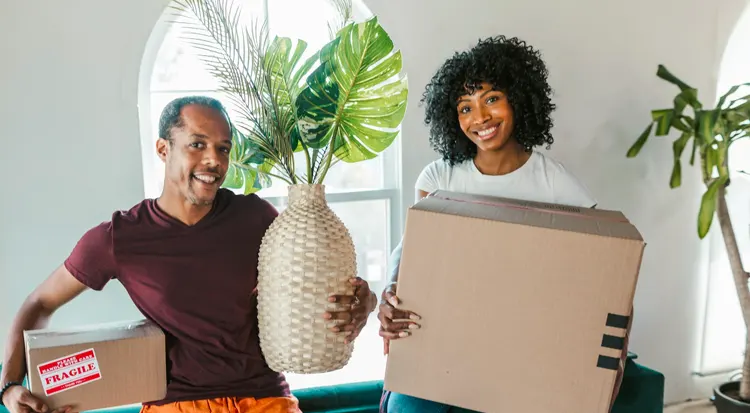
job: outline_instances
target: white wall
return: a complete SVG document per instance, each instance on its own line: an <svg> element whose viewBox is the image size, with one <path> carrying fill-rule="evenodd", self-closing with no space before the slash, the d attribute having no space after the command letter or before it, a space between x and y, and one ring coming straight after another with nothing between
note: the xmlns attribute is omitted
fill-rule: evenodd
<svg viewBox="0 0 750 413"><path fill-rule="evenodd" d="M12 317L26 295L66 257L84 231L109 217L114 210L128 208L143 198L143 186L137 105L137 84L144 45L166 1L75 0L62 2L52 0L0 1L0 126L3 146L0 174L14 177L3 184L0 207L0 328L3 348ZM62 309L53 322L62 326L140 316L118 283L113 283L100 294L89 292Z"/></svg>
<svg viewBox="0 0 750 413"><path fill-rule="evenodd" d="M718 64L724 43L746 0L721 0L712 4L699 0L634 0L626 2L587 0L542 0L508 1L485 0L441 1L439 10L434 0L368 0L368 5L380 18L403 51L412 91L409 111L404 125L403 160L404 197L413 198L413 183L421 168L435 157L429 147L418 101L423 87L437 65L454 50L469 46L479 37L501 33L520 36L542 50L549 66L557 104L554 155L566 163L597 194L603 208L622 209L641 230L649 244L637 293L632 348L643 362L667 374L667 402L707 394L690 373L696 357L705 273L704 249L695 234L694 225L700 189L694 179L675 192L668 189L670 141L653 141L637 160L626 160L624 153L649 120L649 109L669 104L675 91L654 76L657 64L662 63L699 88L703 97L714 97ZM0 2L0 121L3 146L0 176L4 176L0 214L0 331L6 331L23 297L65 257L83 231L108 217L113 210L127 208L143 197L137 107L138 70L148 36L167 0L76 0L66 1ZM139 316L117 283L101 294L89 293L60 312L53 321L57 326Z"/></svg>

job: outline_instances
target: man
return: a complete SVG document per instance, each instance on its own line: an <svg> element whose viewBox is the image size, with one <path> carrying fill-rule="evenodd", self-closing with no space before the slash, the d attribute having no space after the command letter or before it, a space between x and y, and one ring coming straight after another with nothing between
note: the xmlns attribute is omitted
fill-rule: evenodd
<svg viewBox="0 0 750 413"><path fill-rule="evenodd" d="M110 220L92 228L81 238L68 258L26 299L15 318L9 333L0 383L0 400L13 413L49 412L49 408L19 384L25 376L23 330L45 327L54 311L87 289L100 290L113 278L121 282L140 311L164 330L167 339L168 385L166 399L144 403L143 413L203 412L278 413L299 413L297 401L291 394L283 375L271 371L263 359L259 345L255 290L257 259L261 238L278 213L269 203L254 195L240 196L220 187L228 170L232 130L226 111L218 101L203 96L175 99L165 107L160 120L157 152L165 164L164 190L158 200L146 199L127 211L115 212ZM333 297L341 302L356 303L349 312L320 315L350 321L345 328L351 340L358 335L378 301L365 281L356 278L356 297ZM69 406L56 410L67 413L73 409Z"/></svg>

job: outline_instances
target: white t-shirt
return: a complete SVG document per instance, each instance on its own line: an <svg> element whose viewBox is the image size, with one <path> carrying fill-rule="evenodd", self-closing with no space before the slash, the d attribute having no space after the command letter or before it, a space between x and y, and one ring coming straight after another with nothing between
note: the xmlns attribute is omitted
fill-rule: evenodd
<svg viewBox="0 0 750 413"><path fill-rule="evenodd" d="M451 167L441 159L434 161L426 166L418 177L415 187L428 193L441 190L518 199L530 201L552 203L587 208L596 206L597 201L587 188L558 161L534 150L528 161L520 168L508 174L502 175L484 175L476 167L472 159ZM399 270L402 248L401 241L392 252L389 262L389 278Z"/></svg>
<svg viewBox="0 0 750 413"><path fill-rule="evenodd" d="M583 207L594 207L598 203L586 187L559 162L537 151L533 151L527 162L517 170L505 175L484 175L477 168L472 159L451 167L442 158L427 165L418 177L415 188L429 193L438 190L494 196Z"/></svg>

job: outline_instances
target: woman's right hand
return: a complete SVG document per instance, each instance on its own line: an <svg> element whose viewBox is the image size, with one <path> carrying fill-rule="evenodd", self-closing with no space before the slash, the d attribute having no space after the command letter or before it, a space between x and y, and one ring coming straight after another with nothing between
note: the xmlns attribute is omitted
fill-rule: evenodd
<svg viewBox="0 0 750 413"><path fill-rule="evenodd" d="M384 354L388 354L390 340L407 337L411 335L410 331L422 327L414 321L421 320L421 317L413 312L397 308L400 303L400 301L396 295L396 284L392 283L383 291L378 317L381 324L379 335L384 338Z"/></svg>

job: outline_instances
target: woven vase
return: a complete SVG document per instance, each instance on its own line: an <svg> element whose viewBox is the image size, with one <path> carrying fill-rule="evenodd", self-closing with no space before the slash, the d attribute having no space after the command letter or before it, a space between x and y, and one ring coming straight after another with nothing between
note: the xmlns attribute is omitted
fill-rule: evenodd
<svg viewBox="0 0 750 413"><path fill-rule="evenodd" d="M300 184L290 186L288 192L288 205L268 228L260 248L258 272L258 313L260 345L266 361L271 369L277 372L304 374L324 373L340 369L348 363L352 352L352 344L345 343L346 335L330 331L330 327L344 323L323 319L324 312L349 308L327 301L331 294L353 294L354 289L350 282L357 272L355 248L349 231L327 204L324 185Z"/></svg>

